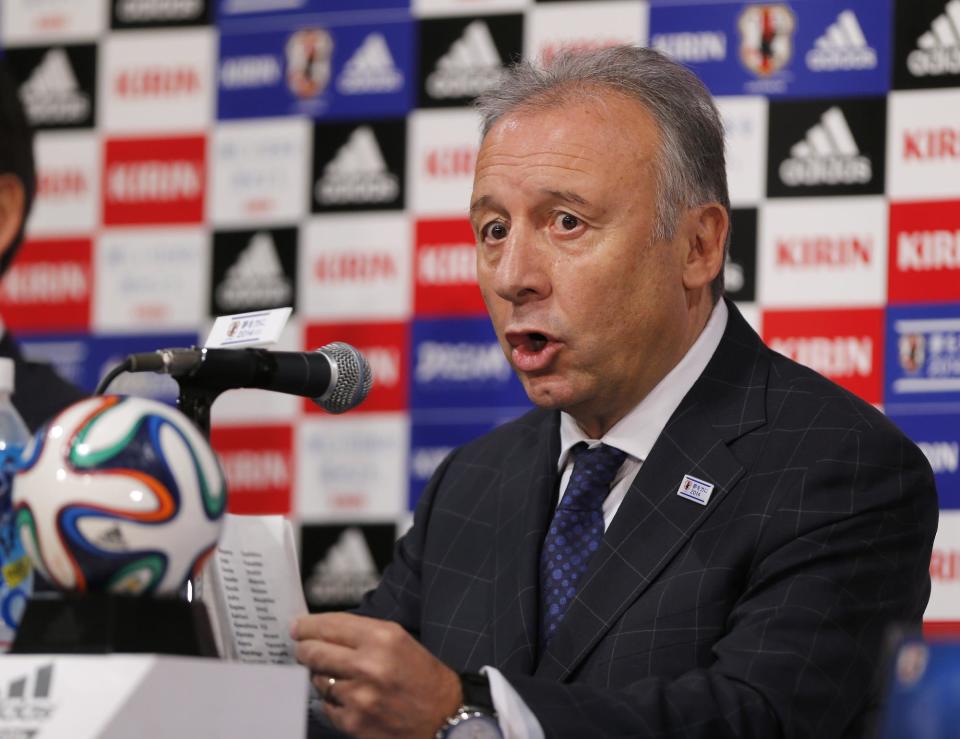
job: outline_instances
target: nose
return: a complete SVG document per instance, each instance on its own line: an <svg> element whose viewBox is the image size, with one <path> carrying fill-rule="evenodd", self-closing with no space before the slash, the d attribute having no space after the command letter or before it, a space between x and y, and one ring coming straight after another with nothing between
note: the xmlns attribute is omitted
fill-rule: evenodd
<svg viewBox="0 0 960 739"><path fill-rule="evenodd" d="M515 225L502 245L492 265L492 277L491 286L498 296L514 304L518 305L546 298L551 293L551 284L549 270L549 259L544 248L536 242L536 236Z"/></svg>

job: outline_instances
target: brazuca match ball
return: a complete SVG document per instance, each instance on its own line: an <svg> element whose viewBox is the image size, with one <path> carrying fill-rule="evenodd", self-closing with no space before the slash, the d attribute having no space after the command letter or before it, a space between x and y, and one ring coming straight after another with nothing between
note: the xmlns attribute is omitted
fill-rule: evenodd
<svg viewBox="0 0 960 739"><path fill-rule="evenodd" d="M104 396L83 400L67 408L45 425L24 452L22 465L13 482L14 518L23 546L38 571L55 586L65 591L140 594L174 594L200 567L217 542L226 505L226 482L214 452L198 429L181 412L156 401L136 397Z"/></svg>

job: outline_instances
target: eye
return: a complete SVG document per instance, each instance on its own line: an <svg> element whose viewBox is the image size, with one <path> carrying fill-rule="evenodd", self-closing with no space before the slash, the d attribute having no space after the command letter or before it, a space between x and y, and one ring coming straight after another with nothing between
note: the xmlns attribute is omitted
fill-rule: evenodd
<svg viewBox="0 0 960 739"><path fill-rule="evenodd" d="M571 232L576 230L582 226L583 224L582 220L576 216L565 212L560 212L554 218L554 224L561 232Z"/></svg>
<svg viewBox="0 0 960 739"><path fill-rule="evenodd" d="M484 227L481 231L481 236L486 240L498 241L506 238L508 231L506 225L501 221L494 221Z"/></svg>

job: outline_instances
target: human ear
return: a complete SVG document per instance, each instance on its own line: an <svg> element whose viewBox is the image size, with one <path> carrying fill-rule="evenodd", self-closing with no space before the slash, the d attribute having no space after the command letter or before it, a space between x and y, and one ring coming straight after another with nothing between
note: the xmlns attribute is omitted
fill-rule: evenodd
<svg viewBox="0 0 960 739"><path fill-rule="evenodd" d="M724 248L729 227L729 215L726 209L718 203L709 203L690 210L687 214L687 247L683 269L683 281L686 289L695 290L710 285L724 266Z"/></svg>
<svg viewBox="0 0 960 739"><path fill-rule="evenodd" d="M26 199L25 189L19 177L11 173L0 174L0 257L11 247L23 224L24 210Z"/></svg>

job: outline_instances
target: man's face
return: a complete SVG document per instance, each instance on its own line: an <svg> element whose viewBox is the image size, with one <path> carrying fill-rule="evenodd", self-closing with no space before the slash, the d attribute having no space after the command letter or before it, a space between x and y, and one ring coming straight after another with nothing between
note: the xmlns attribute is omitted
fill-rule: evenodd
<svg viewBox="0 0 960 739"><path fill-rule="evenodd" d="M652 243L656 196L656 160L660 139L654 120L640 104L614 93L598 92L592 95L580 95L546 110L518 111L501 119L486 136L479 151L471 203L471 218L478 244L477 261L479 285L501 345L532 401L540 406L568 410L588 433L598 437L639 402L682 356L692 340L687 327L683 270L686 251L679 236L671 242Z"/></svg>

